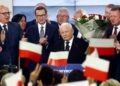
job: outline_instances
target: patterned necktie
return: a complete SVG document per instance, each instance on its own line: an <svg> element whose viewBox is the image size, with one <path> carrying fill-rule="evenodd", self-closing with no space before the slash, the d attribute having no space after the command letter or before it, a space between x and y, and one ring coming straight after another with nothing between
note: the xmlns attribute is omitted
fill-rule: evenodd
<svg viewBox="0 0 120 86"><path fill-rule="evenodd" d="M7 34L7 30L6 25L3 25L3 30L2 28L0 38L1 39L0 42L1 40L2 44L4 44Z"/></svg>
<svg viewBox="0 0 120 86"><path fill-rule="evenodd" d="M43 38L44 36L44 28L45 27L41 26L40 34L40 38Z"/></svg>
<svg viewBox="0 0 120 86"><path fill-rule="evenodd" d="M7 28L5 24L3 26L5 32L7 33Z"/></svg>
<svg viewBox="0 0 120 86"><path fill-rule="evenodd" d="M66 44L65 50L68 51L69 51L70 46L69 45L69 41L67 41Z"/></svg>
<svg viewBox="0 0 120 86"><path fill-rule="evenodd" d="M114 35L117 35L117 29L118 29L116 25L114 28Z"/></svg>

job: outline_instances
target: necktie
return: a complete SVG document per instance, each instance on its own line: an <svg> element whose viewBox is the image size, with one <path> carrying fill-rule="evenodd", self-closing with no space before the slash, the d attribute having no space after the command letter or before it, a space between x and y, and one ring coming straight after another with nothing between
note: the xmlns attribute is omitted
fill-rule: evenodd
<svg viewBox="0 0 120 86"><path fill-rule="evenodd" d="M116 25L114 28L114 35L117 35L117 29L118 29Z"/></svg>
<svg viewBox="0 0 120 86"><path fill-rule="evenodd" d="M67 41L66 44L65 50L68 51L69 51L70 46L69 45L69 41Z"/></svg>
<svg viewBox="0 0 120 86"><path fill-rule="evenodd" d="M40 38L44 37L44 29L43 28L45 27L41 26L40 34Z"/></svg>
<svg viewBox="0 0 120 86"><path fill-rule="evenodd" d="M6 25L3 25L4 30L7 34L7 29Z"/></svg>
<svg viewBox="0 0 120 86"><path fill-rule="evenodd" d="M2 42L3 45L4 43L6 38L7 32L7 30L6 25L3 25L3 30L2 28L1 33L0 38L1 36L0 40L1 39L0 41Z"/></svg>

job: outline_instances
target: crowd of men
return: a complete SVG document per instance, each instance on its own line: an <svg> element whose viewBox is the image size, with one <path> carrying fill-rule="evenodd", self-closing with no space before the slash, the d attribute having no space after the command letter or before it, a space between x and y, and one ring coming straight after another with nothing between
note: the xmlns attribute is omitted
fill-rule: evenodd
<svg viewBox="0 0 120 86"><path fill-rule="evenodd" d="M77 27L73 24L69 22L69 12L67 8L60 8L58 9L56 19L57 17L57 21L52 21L48 19L48 13L46 5L42 3L40 3L36 5L34 13L35 15L35 19L29 22L27 22L26 17L24 14L18 14L14 15L11 21L9 20L10 16L10 13L9 8L3 5L0 5L0 67L1 71L4 67L16 68L17 71L19 59L18 61L19 53L19 42L20 40L30 42L36 44L42 45L42 57L40 60L39 64L45 64L47 63L50 52L65 51L69 51L69 53L67 63L77 64L81 64L85 61L87 53L86 52L89 45L89 42L84 38L82 36ZM119 60L120 54L120 6L111 4L105 7L105 16L108 22L109 22L106 26L105 34L104 34L103 38L113 38L115 41L115 49L117 52L112 59L108 59L110 62L110 74L109 78L114 78L120 81L120 58ZM21 66L23 69L27 81L29 79L30 73L35 67L37 63L31 60L26 59L22 59L21 62ZM84 16L84 14L81 9L75 11L74 16L75 20L76 20L82 16ZM45 77L41 75L40 77ZM46 85L49 86L53 86L51 85ZM109 58L111 57L107 57L105 58ZM44 79L42 82L44 83Z"/></svg>

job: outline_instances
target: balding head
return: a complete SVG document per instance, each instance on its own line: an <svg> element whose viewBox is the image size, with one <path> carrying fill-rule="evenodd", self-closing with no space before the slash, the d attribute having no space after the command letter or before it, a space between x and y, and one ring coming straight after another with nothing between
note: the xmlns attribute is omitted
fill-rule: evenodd
<svg viewBox="0 0 120 86"><path fill-rule="evenodd" d="M9 22L10 14L8 7L4 6L5 5L0 5L0 22L4 24L8 23Z"/></svg>
<svg viewBox="0 0 120 86"><path fill-rule="evenodd" d="M73 29L71 24L69 23L62 23L59 30L60 34L63 39L63 40L68 41L73 37L74 30Z"/></svg>
<svg viewBox="0 0 120 86"><path fill-rule="evenodd" d="M35 7L35 8L40 7L42 7L47 8L46 4L41 2L39 3L37 3Z"/></svg>

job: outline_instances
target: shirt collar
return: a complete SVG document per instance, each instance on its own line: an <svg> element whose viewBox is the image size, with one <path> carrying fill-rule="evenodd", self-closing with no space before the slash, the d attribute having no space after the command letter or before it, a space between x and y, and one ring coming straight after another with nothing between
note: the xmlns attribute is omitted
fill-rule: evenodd
<svg viewBox="0 0 120 86"><path fill-rule="evenodd" d="M6 25L7 30L8 29L8 25L6 24L4 24L0 22L0 25L3 30L3 25Z"/></svg>
<svg viewBox="0 0 120 86"><path fill-rule="evenodd" d="M74 36L69 40L69 46L71 47L73 42ZM67 42L66 40L65 43Z"/></svg>
<svg viewBox="0 0 120 86"><path fill-rule="evenodd" d="M41 27L43 26L45 29L46 25L46 21L45 23L41 25L41 24L38 23L38 26Z"/></svg>

